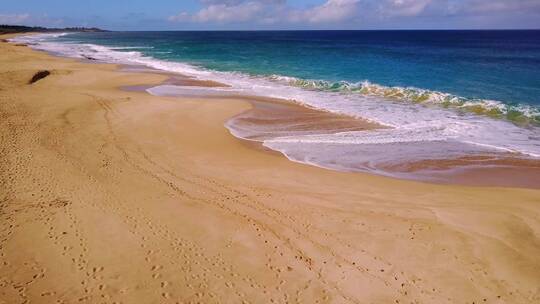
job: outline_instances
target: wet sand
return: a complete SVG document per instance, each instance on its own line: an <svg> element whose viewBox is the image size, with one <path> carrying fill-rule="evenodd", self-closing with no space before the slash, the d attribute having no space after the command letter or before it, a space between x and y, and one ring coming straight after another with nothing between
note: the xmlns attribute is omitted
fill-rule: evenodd
<svg viewBox="0 0 540 304"><path fill-rule="evenodd" d="M283 155L262 145L264 141L284 136L292 136L316 134L331 134L343 132L384 129L389 127L357 118L306 107L291 101L273 98L230 94L226 95L213 94L205 96L192 93L191 89L195 87L205 88L228 87L223 84L211 81L201 80L148 68L134 66L120 69L124 71L156 73L167 76L169 78L158 85L173 85L179 88L184 87L188 89L185 96L178 90L169 97L193 97L223 100L244 100L252 106L247 110L230 118L225 125L233 135L242 140L247 146L278 155ZM518 187L536 189L540 188L540 160L506 152L495 152L487 154L477 153L476 155L451 158L415 161L408 162L405 158L396 164L378 164L376 168L381 174L397 178L440 184L454 184L474 186ZM122 89L129 91L144 92L156 85L127 86ZM366 165L359 162L359 165L339 170L347 172L366 172ZM371 174L378 174L367 170Z"/></svg>
<svg viewBox="0 0 540 304"><path fill-rule="evenodd" d="M142 92L125 92L121 87L158 84L169 78L162 74L122 72L114 65L85 63L56 57L0 42L0 303L441 303L537 303L540 299L540 194L539 190L426 184L355 173L337 172L291 162L281 156L252 149L230 135L224 125L230 118L252 108L245 99L155 97ZM28 81L39 70L50 70L51 75L29 86Z"/></svg>
<svg viewBox="0 0 540 304"><path fill-rule="evenodd" d="M411 162L404 161L397 164L378 164L376 168L385 174L402 178L430 183L482 186L517 187L539 189L540 185L540 161L536 159L528 159L514 153L500 153L484 154L455 158L417 161ZM248 141L259 143L251 146L260 148L263 141L283 136L318 134L330 134L343 132L382 129L387 127L355 118L307 108L284 101L252 97L247 99L251 103L252 108L228 120L226 125L234 135ZM364 164L360 163L357 167L352 167L342 170L349 172L365 172ZM264 147L264 151L274 151Z"/></svg>

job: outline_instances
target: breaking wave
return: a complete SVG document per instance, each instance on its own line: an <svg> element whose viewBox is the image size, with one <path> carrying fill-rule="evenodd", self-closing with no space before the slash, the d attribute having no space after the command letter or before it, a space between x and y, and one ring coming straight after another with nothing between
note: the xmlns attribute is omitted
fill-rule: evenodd
<svg viewBox="0 0 540 304"><path fill-rule="evenodd" d="M365 81L354 83L343 81L335 82L331 82L323 80L307 80L298 78L275 75L271 75L270 79L308 90L318 90L330 92L345 93L353 93L385 98L390 100L408 102L427 105L436 105L445 108L451 108L500 119L505 119L520 125L540 125L540 107L528 105L520 104L513 105L494 100L474 98L467 98L447 93L417 88L411 87L389 87Z"/></svg>

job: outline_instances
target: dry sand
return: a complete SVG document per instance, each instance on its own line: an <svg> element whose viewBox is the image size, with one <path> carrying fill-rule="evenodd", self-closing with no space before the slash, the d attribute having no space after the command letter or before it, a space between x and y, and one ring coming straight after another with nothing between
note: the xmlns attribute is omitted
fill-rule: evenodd
<svg viewBox="0 0 540 304"><path fill-rule="evenodd" d="M122 72L114 65L90 64L50 56L22 47L0 42L0 303L540 303L540 190L431 185L367 175L335 172L290 162L281 156L252 149L228 134L223 122L249 107L247 101L235 100L154 97L142 92L125 92L118 87L161 83L167 79L166 75ZM26 84L36 71L46 69L53 73L32 85Z"/></svg>

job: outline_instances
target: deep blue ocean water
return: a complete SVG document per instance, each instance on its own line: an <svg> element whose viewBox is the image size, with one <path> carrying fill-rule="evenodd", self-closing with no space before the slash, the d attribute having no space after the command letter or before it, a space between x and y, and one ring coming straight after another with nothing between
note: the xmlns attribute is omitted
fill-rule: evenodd
<svg viewBox="0 0 540 304"><path fill-rule="evenodd" d="M510 104L540 105L540 31L290 31L224 32L126 32L86 33L63 36L60 40L88 43L110 46L140 47L139 52L158 59L186 62L201 67L222 71L237 71L255 75L280 75L309 80L325 80L333 83L343 81L354 83L365 81L389 87L412 87L447 93L467 98L495 100Z"/></svg>

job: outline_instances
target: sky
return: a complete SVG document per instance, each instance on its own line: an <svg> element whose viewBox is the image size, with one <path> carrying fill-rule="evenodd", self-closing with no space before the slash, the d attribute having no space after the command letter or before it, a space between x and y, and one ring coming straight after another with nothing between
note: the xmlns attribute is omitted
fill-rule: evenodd
<svg viewBox="0 0 540 304"><path fill-rule="evenodd" d="M51 27L65 27L76 26L97 27L113 30L256 30L331 29L499 29L540 28L540 0L152 0L87 0L83 1L71 0L0 0L0 24L37 25Z"/></svg>

